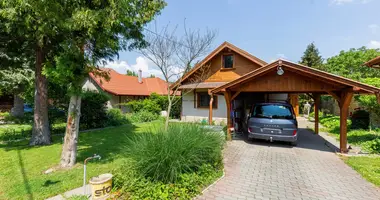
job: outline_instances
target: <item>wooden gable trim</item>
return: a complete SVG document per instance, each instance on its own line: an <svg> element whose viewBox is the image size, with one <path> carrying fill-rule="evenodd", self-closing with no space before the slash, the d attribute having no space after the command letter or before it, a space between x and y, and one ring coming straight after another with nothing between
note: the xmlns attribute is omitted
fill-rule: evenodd
<svg viewBox="0 0 380 200"><path fill-rule="evenodd" d="M373 93L379 93L380 89L372 86L368 85L339 76L322 71L312 68L297 64L293 63L289 61L279 59L279 60L273 62L263 67L257 69L235 80L221 86L210 91L213 93L217 93L224 89L228 88L237 84L245 83L244 82L256 77L276 67L278 67L280 62L284 69L288 68L296 70L313 76L314 77L320 77L323 79L328 80L334 83L337 83L355 88L355 92L362 92L362 90L366 92Z"/></svg>
<svg viewBox="0 0 380 200"><path fill-rule="evenodd" d="M171 89L178 87L180 83L184 81L191 75L199 69L199 68L207 63L218 54L223 50L226 48L228 48L240 55L257 64L263 67L267 64L266 62L258 58L239 48L227 42L224 42L218 47L214 50L208 55L192 69L173 84L172 83Z"/></svg>
<svg viewBox="0 0 380 200"><path fill-rule="evenodd" d="M364 65L369 66L367 67L380 68L379 66L374 66L376 65L380 65L380 56L379 56L377 57L376 57L363 64Z"/></svg>

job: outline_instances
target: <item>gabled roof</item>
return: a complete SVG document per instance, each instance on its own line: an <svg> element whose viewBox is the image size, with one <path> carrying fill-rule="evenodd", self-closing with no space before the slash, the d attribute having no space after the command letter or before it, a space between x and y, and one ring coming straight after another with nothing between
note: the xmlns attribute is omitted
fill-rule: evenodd
<svg viewBox="0 0 380 200"><path fill-rule="evenodd" d="M373 59L372 59L369 61L363 64L369 67L378 68L380 68L380 56L377 57Z"/></svg>
<svg viewBox="0 0 380 200"><path fill-rule="evenodd" d="M202 66L206 64L208 62L215 56L219 53L226 48L228 48L234 51L240 55L257 64L261 66L265 66L267 63L264 61L239 48L235 46L230 43L225 41L218 47L214 50L200 62L195 65L194 68L189 71L189 72L182 76L182 78L175 82L172 87L177 87L178 85L179 84L184 81L191 75L195 72Z"/></svg>
<svg viewBox="0 0 380 200"><path fill-rule="evenodd" d="M152 93L156 93L160 95L167 95L167 82L157 77L153 78L142 78L142 83L138 83L138 77L121 74L112 69L108 68L103 68L100 70L108 72L110 80L108 81L104 78L96 76L92 73L89 74L90 76L102 90L115 95L140 96L148 96Z"/></svg>
<svg viewBox="0 0 380 200"><path fill-rule="evenodd" d="M217 93L221 91L236 85L244 83L250 80L254 79L267 72L280 66L285 70L289 68L295 71L298 71L304 74L315 76L317 79L340 84L354 88L356 92L360 93L372 93L376 94L380 93L380 89L379 88L346 78L313 68L298 64L288 61L281 59L279 59L265 66L248 73L247 74L221 86L211 90L211 93Z"/></svg>

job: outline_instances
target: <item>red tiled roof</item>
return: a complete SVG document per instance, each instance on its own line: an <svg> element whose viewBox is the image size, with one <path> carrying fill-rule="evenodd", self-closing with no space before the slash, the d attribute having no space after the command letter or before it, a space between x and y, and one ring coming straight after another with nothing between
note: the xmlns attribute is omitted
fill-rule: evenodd
<svg viewBox="0 0 380 200"><path fill-rule="evenodd" d="M97 83L97 85L105 91L111 93L115 95L120 95L141 96L148 96L152 93L156 93L160 95L167 95L167 82L157 77L153 78L142 78L142 83L138 83L138 77L124 75L119 73L112 69L108 68L100 69L108 72L110 80L108 81L104 78L96 76L92 73L89 74L92 79Z"/></svg>

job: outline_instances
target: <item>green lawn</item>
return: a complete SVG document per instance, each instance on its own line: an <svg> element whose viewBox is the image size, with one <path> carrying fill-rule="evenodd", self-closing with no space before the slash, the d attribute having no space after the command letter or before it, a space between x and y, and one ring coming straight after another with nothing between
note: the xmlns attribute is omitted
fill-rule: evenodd
<svg viewBox="0 0 380 200"><path fill-rule="evenodd" d="M0 141L5 141L18 139L29 138L31 135L32 129L32 125L30 124L4 124L0 125ZM52 134L63 134L65 129L66 123L57 123L52 125Z"/></svg>
<svg viewBox="0 0 380 200"><path fill-rule="evenodd" d="M42 173L46 170L58 164L62 146L62 136L53 136L53 145L38 147L29 147L26 141L5 145L0 145L0 199L44 199L64 192L71 189L81 186L83 174L83 164L84 159L96 153L103 158L99 161L90 161L87 168L89 177L110 171L125 159L121 153L124 145L128 137L120 137L142 131L150 127L154 124L158 124L163 122L127 125L113 128L108 128L103 130L80 133L78 144L78 153L77 160L78 164L71 170L60 170L47 175Z"/></svg>
<svg viewBox="0 0 380 200"><path fill-rule="evenodd" d="M366 156L362 156L360 157L349 157L345 159L344 158L345 163L352 167L354 169L361 174L364 178L370 182L374 183L375 185L380 186L380 157Z"/></svg>

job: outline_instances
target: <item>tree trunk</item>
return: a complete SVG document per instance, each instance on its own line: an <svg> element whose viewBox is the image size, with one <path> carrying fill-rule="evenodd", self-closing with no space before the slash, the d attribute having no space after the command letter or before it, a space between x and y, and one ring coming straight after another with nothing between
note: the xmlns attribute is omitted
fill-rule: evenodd
<svg viewBox="0 0 380 200"><path fill-rule="evenodd" d="M49 126L48 113L48 94L47 81L46 77L42 73L43 68L44 54L42 48L37 48L36 53L35 79L35 86L34 109L34 121L33 126L32 135L29 145L46 145L51 143L51 138Z"/></svg>
<svg viewBox="0 0 380 200"><path fill-rule="evenodd" d="M81 104L81 97L78 95L74 95L70 97L70 102L69 106L67 124L65 134L63 147L61 156L60 165L62 168L71 167L75 164L76 160L77 147L79 127L80 116Z"/></svg>
<svg viewBox="0 0 380 200"><path fill-rule="evenodd" d="M23 117L24 115L24 100L18 95L20 94L15 94L14 97L14 104L11 112L12 116L17 117Z"/></svg>
<svg viewBox="0 0 380 200"><path fill-rule="evenodd" d="M169 122L171 109L172 103L172 98L171 100L170 95L168 95L168 103L167 114L165 124L165 131L169 130L168 129Z"/></svg>

